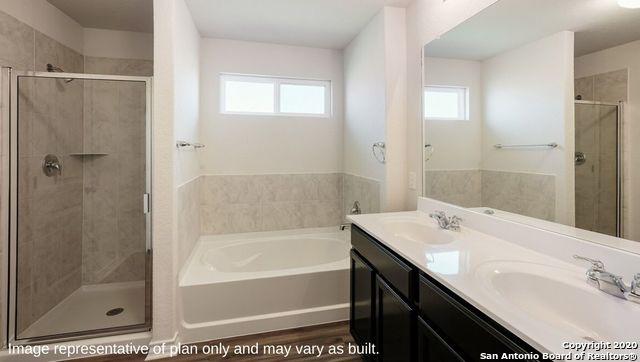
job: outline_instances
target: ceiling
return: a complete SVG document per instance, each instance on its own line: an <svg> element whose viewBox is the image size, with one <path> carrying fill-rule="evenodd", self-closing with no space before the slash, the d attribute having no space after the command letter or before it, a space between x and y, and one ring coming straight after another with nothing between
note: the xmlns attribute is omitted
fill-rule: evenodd
<svg viewBox="0 0 640 362"><path fill-rule="evenodd" d="M46 0L50 3L62 11L81 25L86 28L93 28L153 33L153 0Z"/></svg>
<svg viewBox="0 0 640 362"><path fill-rule="evenodd" d="M407 7L411 0L186 0L196 25L202 36L220 38L326 48L343 49L375 15L385 6Z"/></svg>
<svg viewBox="0 0 640 362"><path fill-rule="evenodd" d="M563 30L575 31L575 55L580 56L640 39L640 9L625 9L618 6L615 0L502 0L425 46L425 54L429 56L475 60L482 60L519 46Z"/></svg>

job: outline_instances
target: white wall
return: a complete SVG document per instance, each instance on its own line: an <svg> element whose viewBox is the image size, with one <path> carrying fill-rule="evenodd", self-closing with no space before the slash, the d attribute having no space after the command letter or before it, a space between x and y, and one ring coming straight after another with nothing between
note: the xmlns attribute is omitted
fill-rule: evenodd
<svg viewBox="0 0 640 362"><path fill-rule="evenodd" d="M426 57L424 57L424 71L425 85L437 85L469 87L469 121L453 121L427 120L424 127L425 141L433 146L434 151L429 161L425 163L425 170L478 170L481 166L482 110L483 97L482 88L482 65L480 61Z"/></svg>
<svg viewBox="0 0 640 362"><path fill-rule="evenodd" d="M84 39L82 26L45 0L0 0L0 11L3 11L57 41L73 49L82 54L84 45Z"/></svg>
<svg viewBox="0 0 640 362"><path fill-rule="evenodd" d="M153 60L153 34L136 32L110 30L102 29L84 28L83 52L82 53L87 56L128 59L136 59Z"/></svg>
<svg viewBox="0 0 640 362"><path fill-rule="evenodd" d="M405 205L406 189L406 156L404 148L406 136L406 32L405 8L384 7L351 42L345 50L344 64L345 82L344 165L344 172L376 180L381 183L381 209L385 211L403 210ZM375 142L386 142L387 164L381 164L373 157L371 147Z"/></svg>
<svg viewBox="0 0 640 362"><path fill-rule="evenodd" d="M579 57L575 59L575 77L579 78L626 68L629 72L628 93L628 101L624 106L623 149L625 174L623 195L628 204L628 220L624 226L627 239L640 240L640 167L637 161L640 157L640 146L637 142L640 138L640 126L637 122L640 118L640 40L629 43Z"/></svg>
<svg viewBox="0 0 640 362"><path fill-rule="evenodd" d="M201 45L201 89L200 93L202 118L201 131L201 140L207 146L202 152L202 170L204 174L240 174L338 172L342 167L343 80L342 71L342 52L335 50L230 40L203 38ZM233 73L301 78L305 79L330 80L332 84L333 111L331 118L313 117L233 115L219 113L220 86L219 78L221 73Z"/></svg>
<svg viewBox="0 0 640 362"><path fill-rule="evenodd" d="M497 1L499 0L457 0L453 1L429 0L415 0L406 8L407 20L407 108L407 162L408 172L417 174L417 188L408 190L406 208L411 209L417 208L417 196L421 193L422 177L421 173L422 167L422 148L421 121L422 62L423 46Z"/></svg>
<svg viewBox="0 0 640 362"><path fill-rule="evenodd" d="M574 220L574 170L573 166L574 138L573 103L573 32L564 31L498 55L483 61L482 67L484 106L482 145L482 168L487 170L516 171L549 174L556 175L556 221L573 226ZM535 144L554 142L560 144L557 149L514 150L496 149L493 144Z"/></svg>
<svg viewBox="0 0 640 362"><path fill-rule="evenodd" d="M344 172L384 182L385 178L385 167L373 158L371 148L375 142L385 141L386 99L384 11L375 16L370 22L344 50L345 100L344 145Z"/></svg>
<svg viewBox="0 0 640 362"><path fill-rule="evenodd" d="M120 31L101 29L84 28L73 19L45 0L1 0L0 5L0 11L3 11L57 41L75 50L83 55L98 57L153 60L153 34L125 31Z"/></svg>
<svg viewBox="0 0 640 362"><path fill-rule="evenodd" d="M189 142L200 142L202 137L200 133L200 39L200 35L191 18L190 12L185 14L186 9L181 6L176 19L180 26L175 29L174 36L175 40L174 81L174 136L176 141L181 140ZM176 150L176 185L180 185L200 175L200 152L193 149Z"/></svg>
<svg viewBox="0 0 640 362"><path fill-rule="evenodd" d="M385 126L386 136L386 151L387 161L385 167L385 181L383 206L386 211L405 211L407 177L406 148L406 99L407 93L406 44L406 14L404 8L384 7L385 60L386 102Z"/></svg>
<svg viewBox="0 0 640 362"><path fill-rule="evenodd" d="M153 253L153 316L152 343L173 342L177 332L177 305L176 301L178 248L177 243L176 194L174 148L174 115L175 107L174 91L177 59L179 55L174 47L176 42L183 39L176 39L177 29L190 21L189 15L183 0L154 0L154 60L153 111L154 115L153 126L153 177L152 181L153 203L152 223Z"/></svg>

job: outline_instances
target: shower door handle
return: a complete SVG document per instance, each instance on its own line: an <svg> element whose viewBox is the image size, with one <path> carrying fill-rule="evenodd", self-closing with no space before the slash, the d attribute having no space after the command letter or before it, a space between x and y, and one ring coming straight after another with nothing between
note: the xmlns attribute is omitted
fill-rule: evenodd
<svg viewBox="0 0 640 362"><path fill-rule="evenodd" d="M145 193L144 195L143 193L143 213L146 214L150 213L150 197L149 193Z"/></svg>

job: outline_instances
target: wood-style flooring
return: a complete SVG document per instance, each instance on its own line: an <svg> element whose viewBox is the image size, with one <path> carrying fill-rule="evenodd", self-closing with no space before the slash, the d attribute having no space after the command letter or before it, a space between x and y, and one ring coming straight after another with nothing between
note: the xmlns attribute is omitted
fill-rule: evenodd
<svg viewBox="0 0 640 362"><path fill-rule="evenodd" d="M349 331L348 322L338 322L334 323L286 330L232 338L210 341L192 345L198 347L199 354L181 355L159 361L362 361L358 355L349 355L346 351L349 343L354 343ZM288 357L268 355L262 353L247 355L236 355L232 353L234 346L251 346L257 343L262 347L266 345L275 346L292 346L291 353ZM108 356L87 358L82 360L89 362L126 361L143 361L146 356L142 355L134 356ZM232 348L226 358L220 355L206 355L202 353L203 345L216 346L221 343ZM296 346L308 346L310 345L324 346L324 352L319 358L315 356L296 353ZM345 353L341 355L330 355L326 352L330 346L343 346Z"/></svg>

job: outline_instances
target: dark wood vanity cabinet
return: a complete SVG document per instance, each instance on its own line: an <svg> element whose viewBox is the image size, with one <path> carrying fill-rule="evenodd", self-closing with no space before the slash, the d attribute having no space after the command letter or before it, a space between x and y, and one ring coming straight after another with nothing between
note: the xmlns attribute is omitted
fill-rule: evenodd
<svg viewBox="0 0 640 362"><path fill-rule="evenodd" d="M376 340L379 341L377 345L379 356L384 356L378 360L403 362L404 361L413 361L413 351L414 308L408 303L389 285L380 277L380 276L376 276L376 313L375 317L376 325Z"/></svg>
<svg viewBox="0 0 640 362"><path fill-rule="evenodd" d="M362 346L374 345L376 354L363 355L364 360L377 361L431 361L436 362L459 361L481 361L481 353L527 353L535 350L432 278L422 273L415 267L362 230L354 225L352 229L350 330L356 342Z"/></svg>
<svg viewBox="0 0 640 362"><path fill-rule="evenodd" d="M374 323L375 317L375 303L374 295L376 279L374 270L353 250L351 252L351 283L350 281L351 290L350 327L351 333L358 344L362 345L374 343L375 331L375 327Z"/></svg>
<svg viewBox="0 0 640 362"><path fill-rule="evenodd" d="M418 361L430 361L453 362L460 362L465 360L450 346L427 324L422 317L418 317L417 324L417 347L418 351L417 358Z"/></svg>

